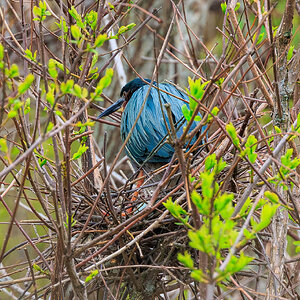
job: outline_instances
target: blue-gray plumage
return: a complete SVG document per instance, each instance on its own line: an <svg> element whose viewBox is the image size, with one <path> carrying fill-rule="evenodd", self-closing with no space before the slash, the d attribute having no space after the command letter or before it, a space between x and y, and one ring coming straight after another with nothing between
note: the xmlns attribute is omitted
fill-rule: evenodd
<svg viewBox="0 0 300 300"><path fill-rule="evenodd" d="M164 105L168 103L171 105L172 117L175 124L177 123L177 136L180 137L183 132L183 128L187 123L183 121L182 106L186 103L188 107L188 97L171 84L165 83L158 84L154 82L149 93L144 107L125 149L127 154L131 160L140 164L146 161L150 163L166 163L170 161L174 153L174 149L170 144L161 142L166 140L168 133L165 123L170 127L166 109ZM124 86L121 91L121 98L115 103L99 115L99 118L106 116L119 109L120 107L126 105L122 114L121 125L121 137L123 141L125 140L131 130L149 90L149 85L138 78L131 81ZM189 131L194 129L198 123L194 121ZM189 144L193 144L196 140L195 136ZM154 148L156 148L154 154L150 155ZM146 82L152 82L148 79L145 79ZM157 85L160 90L157 90ZM180 99L187 100L186 102Z"/></svg>

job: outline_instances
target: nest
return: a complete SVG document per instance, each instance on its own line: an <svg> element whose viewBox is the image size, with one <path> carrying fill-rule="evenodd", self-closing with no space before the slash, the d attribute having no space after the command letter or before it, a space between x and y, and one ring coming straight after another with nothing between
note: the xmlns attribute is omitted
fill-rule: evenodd
<svg viewBox="0 0 300 300"><path fill-rule="evenodd" d="M133 297L152 297L168 291L178 290L178 282L186 282L190 289L197 296L189 270L181 265L177 258L178 253L183 253L188 249L195 258L199 255L196 251L188 247L187 229L167 211L162 203L171 198L178 201L183 208L188 210L185 187L179 169L178 162L175 160L169 169L176 171L166 185L162 185L164 179L163 174L168 170L169 164L144 175L144 182L139 188L135 185L140 181L138 177L139 171L132 174L130 179L116 189L116 182L109 184L102 194L87 196L78 185L79 194L72 199L78 199L74 208L76 222L72 228L72 235L75 240L80 236L80 243L75 251L77 264L82 266L77 270L88 277L91 271L100 270L101 276L96 276L89 284L89 291L102 294L107 288L112 290L114 294L129 294ZM249 181L249 177L247 164L241 161L234 172L232 178L229 182L227 191L242 193ZM209 149L212 142L207 141L206 145L199 146L200 151L195 151L190 163L190 171L202 170ZM233 148L229 142L227 148L221 148L225 151L219 154L227 162L227 166L216 181L221 182L226 180L228 172L234 160ZM129 160L124 160L114 172L121 174L128 173L126 169L130 164ZM119 178L116 173L110 178ZM224 153L229 147L231 152ZM199 172L195 171L194 176L198 176ZM88 226L84 227L88 218ZM214 142L219 138L215 135ZM153 201L152 206L147 205ZM106 179L103 175L102 182ZM93 214L89 216L93 208ZM102 168L101 174L105 173Z"/></svg>

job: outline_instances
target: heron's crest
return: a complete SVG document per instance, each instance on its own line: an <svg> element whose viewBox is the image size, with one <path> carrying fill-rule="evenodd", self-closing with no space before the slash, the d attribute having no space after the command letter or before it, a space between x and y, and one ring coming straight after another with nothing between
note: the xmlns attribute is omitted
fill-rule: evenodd
<svg viewBox="0 0 300 300"><path fill-rule="evenodd" d="M124 92L129 92L133 93L140 88L148 84L144 82L145 81L149 83L151 83L151 81L150 79L146 79L142 80L139 78L137 78L129 82L123 87L121 91L120 96L123 96ZM154 84L156 84L155 80L153 83Z"/></svg>

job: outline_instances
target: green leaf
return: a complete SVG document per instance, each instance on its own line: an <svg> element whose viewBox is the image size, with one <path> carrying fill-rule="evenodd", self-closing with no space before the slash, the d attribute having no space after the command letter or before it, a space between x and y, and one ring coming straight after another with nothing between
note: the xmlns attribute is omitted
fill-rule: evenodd
<svg viewBox="0 0 300 300"><path fill-rule="evenodd" d="M107 3L110 9L113 10L115 9L114 5L113 5L109 2Z"/></svg>
<svg viewBox="0 0 300 300"><path fill-rule="evenodd" d="M113 77L114 72L112 68L108 68L106 71L106 75L112 77Z"/></svg>
<svg viewBox="0 0 300 300"><path fill-rule="evenodd" d="M111 82L111 77L106 75L107 76L102 77L100 80L100 84L102 88L103 89L109 86Z"/></svg>
<svg viewBox="0 0 300 300"><path fill-rule="evenodd" d="M250 135L248 138L246 143L245 146L246 147L245 152L246 152L251 163L255 163L257 157L257 153L256 155L255 151L257 147L257 140L254 135Z"/></svg>
<svg viewBox="0 0 300 300"><path fill-rule="evenodd" d="M91 271L90 275L87 276L85 280L85 283L87 283L91 280L97 275L98 275L99 271L98 270L95 270Z"/></svg>
<svg viewBox="0 0 300 300"><path fill-rule="evenodd" d="M87 122L83 123L81 121L77 122L75 126L80 128L88 126L93 126L95 125L95 121L92 121L88 120Z"/></svg>
<svg viewBox="0 0 300 300"><path fill-rule="evenodd" d="M193 190L191 194L191 198L193 202L197 208L200 214L209 216L208 215L210 214L210 203L209 199L205 198L203 199L199 193L197 191Z"/></svg>
<svg viewBox="0 0 300 300"><path fill-rule="evenodd" d="M30 98L28 98L25 100L24 113L24 114L28 114L30 111L31 107L30 106L30 102L31 102Z"/></svg>
<svg viewBox="0 0 300 300"><path fill-rule="evenodd" d="M279 199L277 195L275 193L268 191L267 190L264 194L267 199L271 202L277 204L279 203Z"/></svg>
<svg viewBox="0 0 300 300"><path fill-rule="evenodd" d="M60 69L60 70L64 72L65 69L63 64L55 60L56 67ZM67 68L66 70L66 74L69 74L70 72Z"/></svg>
<svg viewBox="0 0 300 300"><path fill-rule="evenodd" d="M219 108L218 107L214 107L211 112L212 115L217 116L218 112L219 112Z"/></svg>
<svg viewBox="0 0 300 300"><path fill-rule="evenodd" d="M82 34L80 28L76 25L71 25L71 31L72 35L76 41L79 41L80 37L81 39Z"/></svg>
<svg viewBox="0 0 300 300"><path fill-rule="evenodd" d="M66 84L65 82L62 82L60 88L61 88L61 92L64 94L67 94L68 93L72 94L73 91L74 81L73 79L69 79L71 80L67 80Z"/></svg>
<svg viewBox="0 0 300 300"><path fill-rule="evenodd" d="M82 21L81 15L78 13L74 7L73 5L69 11L70 15L75 19L78 26L82 29L86 28L85 27L85 25Z"/></svg>
<svg viewBox="0 0 300 300"><path fill-rule="evenodd" d="M9 71L9 78L14 78L18 76L19 76L19 70L17 65L16 64L12 64Z"/></svg>
<svg viewBox="0 0 300 300"><path fill-rule="evenodd" d="M23 101L22 103L19 99L15 99L13 103L13 110L18 111L23 105Z"/></svg>
<svg viewBox="0 0 300 300"><path fill-rule="evenodd" d="M292 243L296 246L295 251L297 253L299 253L300 251L300 241L295 241Z"/></svg>
<svg viewBox="0 0 300 300"><path fill-rule="evenodd" d="M101 88L102 89L103 89L109 86L111 82L111 79L113 75L113 70L114 69L110 68L106 70L106 72L105 76L101 78L99 84L98 84Z"/></svg>
<svg viewBox="0 0 300 300"><path fill-rule="evenodd" d="M2 61L4 57L4 48L1 42L0 45L0 61Z"/></svg>
<svg viewBox="0 0 300 300"><path fill-rule="evenodd" d="M33 268L37 271L47 275L48 276L49 276L48 272L46 272L42 269L36 264L33 264Z"/></svg>
<svg viewBox="0 0 300 300"><path fill-rule="evenodd" d="M195 270L194 269L191 273L191 277L196 280L200 282L203 282L204 276L203 271L199 269Z"/></svg>
<svg viewBox="0 0 300 300"><path fill-rule="evenodd" d="M186 267L191 269L194 268L194 263L192 258L190 254L186 251L184 254L178 253L178 256L177 257L179 261L180 262Z"/></svg>
<svg viewBox="0 0 300 300"><path fill-rule="evenodd" d="M300 160L296 158L293 161L292 158L291 158L293 154L293 149L287 149L286 154L282 156L281 157L281 161L283 165L292 169L298 166L300 162ZM286 172L285 173L287 174L289 172L286 168ZM283 168L281 168L279 169L284 171Z"/></svg>
<svg viewBox="0 0 300 300"><path fill-rule="evenodd" d="M232 123L230 123L226 125L226 130L232 139L234 145L239 149L240 149L240 142L238 137L237 134L236 130Z"/></svg>
<svg viewBox="0 0 300 300"><path fill-rule="evenodd" d="M0 151L5 152L3 153L7 153L8 151L7 143L6 139L2 138L0 138Z"/></svg>
<svg viewBox="0 0 300 300"><path fill-rule="evenodd" d="M190 110L193 112L196 108L198 104L198 102L193 99L194 98L189 97L189 102Z"/></svg>
<svg viewBox="0 0 300 300"><path fill-rule="evenodd" d="M279 127L275 126L274 127L274 128L277 133L281 133L281 129Z"/></svg>
<svg viewBox="0 0 300 300"><path fill-rule="evenodd" d="M246 141L245 146L247 148L251 148L255 150L257 146L257 140L255 136L254 135L250 135L247 139L247 143Z"/></svg>
<svg viewBox="0 0 300 300"><path fill-rule="evenodd" d="M218 162L216 172L218 175L221 171L225 170L224 169L227 165L227 163L223 161L222 156Z"/></svg>
<svg viewBox="0 0 300 300"><path fill-rule="evenodd" d="M200 100L202 99L205 89L204 91L205 86L211 81L209 81L205 82L201 84L201 79L198 79L194 81L189 77L188 76L188 81L190 89L190 93L195 99ZM193 112L196 107L198 103L190 97L190 108Z"/></svg>
<svg viewBox="0 0 300 300"><path fill-rule="evenodd" d="M297 116L297 121L296 130L298 131L300 128L300 111Z"/></svg>
<svg viewBox="0 0 300 300"><path fill-rule="evenodd" d="M79 98L83 97L82 96L82 94L81 87L77 84L75 84L73 88L74 94L76 96Z"/></svg>
<svg viewBox="0 0 300 300"><path fill-rule="evenodd" d="M195 82L191 79L193 78L188 77L188 81L191 94L194 95L196 91Z"/></svg>
<svg viewBox="0 0 300 300"><path fill-rule="evenodd" d="M187 215L187 212L179 205L175 203L169 198L163 205L168 209L173 216L180 219L182 216L183 215Z"/></svg>
<svg viewBox="0 0 300 300"><path fill-rule="evenodd" d="M228 276L229 276L244 269L254 258L246 256L241 251L240 256L238 259L236 256L232 256L232 257L225 270L224 269L224 273Z"/></svg>
<svg viewBox="0 0 300 300"><path fill-rule="evenodd" d="M29 74L25 79L24 82L19 85L18 90L19 94L21 95L27 91L30 87L34 80L34 76L33 74Z"/></svg>
<svg viewBox="0 0 300 300"><path fill-rule="evenodd" d="M250 222L254 232L255 233L257 232L260 231L255 229L259 226L256 226L259 224L252 218L254 217L251 217Z"/></svg>
<svg viewBox="0 0 300 300"><path fill-rule="evenodd" d="M216 198L214 204L215 211L216 213L221 215L224 220L229 219L233 213L234 209L232 205L232 202L234 198L234 195L232 194L224 193Z"/></svg>
<svg viewBox="0 0 300 300"><path fill-rule="evenodd" d="M40 167L42 167L46 164L47 160L48 159L41 159L39 162Z"/></svg>
<svg viewBox="0 0 300 300"><path fill-rule="evenodd" d="M190 239L189 245L193 248L201 251L206 253L210 255L215 255L215 250L213 246L212 236L209 233L208 227L204 224L199 230L195 231L189 230L188 232L188 236Z"/></svg>
<svg viewBox="0 0 300 300"><path fill-rule="evenodd" d="M216 154L214 153L210 155L206 158L205 163L205 170L208 171L215 167L216 163L217 165Z"/></svg>
<svg viewBox="0 0 300 300"><path fill-rule="evenodd" d="M73 134L76 135L81 134L86 131L86 126L82 126L82 128L81 126L79 131L75 131L74 129ZM84 141L84 138L81 140Z"/></svg>
<svg viewBox="0 0 300 300"><path fill-rule="evenodd" d="M32 266L36 271L40 272L44 271L36 264L33 264Z"/></svg>
<svg viewBox="0 0 300 300"><path fill-rule="evenodd" d="M288 51L287 58L288 61L291 60L292 56L293 57L294 46L293 45L291 46L290 47Z"/></svg>
<svg viewBox="0 0 300 300"><path fill-rule="evenodd" d="M192 184L194 182L196 178L194 177L190 174L189 175L189 179Z"/></svg>
<svg viewBox="0 0 300 300"><path fill-rule="evenodd" d="M207 85L211 82L209 81L205 81L207 82L203 82L200 87L203 91L206 86Z"/></svg>
<svg viewBox="0 0 300 300"><path fill-rule="evenodd" d="M300 163L300 158L296 158L290 162L290 167L291 169L295 169Z"/></svg>
<svg viewBox="0 0 300 300"><path fill-rule="evenodd" d="M216 82L216 83L219 87L220 88L221 88L223 83L225 79L226 78L223 77L219 78Z"/></svg>
<svg viewBox="0 0 300 300"><path fill-rule="evenodd" d="M57 116L62 117L63 115L61 111L59 110L55 110L54 112Z"/></svg>
<svg viewBox="0 0 300 300"><path fill-rule="evenodd" d="M69 215L66 216L66 222L64 222L65 227L68 229L69 224L69 220L70 222L71 224L70 223L71 227L75 227L74 226L77 222L77 220L74 220L74 215L75 214L71 215L71 220L70 220L69 219Z"/></svg>
<svg viewBox="0 0 300 300"><path fill-rule="evenodd" d="M106 73L104 77L100 80L96 88L94 93L91 93L92 100L98 100L98 99L102 92L104 88L110 85L112 76L113 76L113 70L114 69L110 68L106 70Z"/></svg>
<svg viewBox="0 0 300 300"><path fill-rule="evenodd" d="M274 38L276 35L278 30L278 26L272 26L273 36Z"/></svg>
<svg viewBox="0 0 300 300"><path fill-rule="evenodd" d="M235 7L234 11L237 11L240 7L240 3L238 1Z"/></svg>
<svg viewBox="0 0 300 300"><path fill-rule="evenodd" d="M54 23L64 32L62 33L67 33L68 31L68 27L67 27L65 19L62 17L61 16L60 23L56 23L58 22Z"/></svg>
<svg viewBox="0 0 300 300"><path fill-rule="evenodd" d="M17 116L17 111L13 110L9 111L9 113L7 115L8 118L13 118Z"/></svg>
<svg viewBox="0 0 300 300"><path fill-rule="evenodd" d="M48 123L50 124L48 124L46 132L50 132L54 126L55 125L51 122Z"/></svg>
<svg viewBox="0 0 300 300"><path fill-rule="evenodd" d="M96 55L93 55L91 66L90 70L91 69L95 66L94 65L98 62L98 54L94 54ZM95 68L96 70L99 68ZM89 72L91 73L92 71Z"/></svg>
<svg viewBox="0 0 300 300"><path fill-rule="evenodd" d="M46 99L51 106L53 106L55 102L54 91L54 89L49 89L48 93L46 95Z"/></svg>
<svg viewBox="0 0 300 300"><path fill-rule="evenodd" d="M41 1L39 2L39 6L44 12L46 10L47 6L46 7L46 2L45 1Z"/></svg>
<svg viewBox="0 0 300 300"><path fill-rule="evenodd" d="M248 197L241 209L239 213L242 217L247 212L248 212L250 208L251 202L252 202L250 198L251 197Z"/></svg>
<svg viewBox="0 0 300 300"><path fill-rule="evenodd" d="M132 28L136 26L136 24L135 23L131 23L126 26L127 28L127 30L131 30Z"/></svg>
<svg viewBox="0 0 300 300"><path fill-rule="evenodd" d="M183 114L186 120L189 121L191 120L190 111L185 103L181 108Z"/></svg>
<svg viewBox="0 0 300 300"><path fill-rule="evenodd" d="M58 77L58 73L56 69L56 61L53 59L49 59L48 66L48 71L50 75L53 79L56 79Z"/></svg>
<svg viewBox="0 0 300 300"><path fill-rule="evenodd" d="M245 228L244 227L244 232L243 230L244 235L247 240L250 240L255 238L255 234L249 231Z"/></svg>
<svg viewBox="0 0 300 300"><path fill-rule="evenodd" d="M33 9L33 14L36 16L41 17L42 15L41 10L42 9L36 6L34 6ZM40 20L40 18L36 19L39 20Z"/></svg>
<svg viewBox="0 0 300 300"><path fill-rule="evenodd" d="M108 38L107 39L107 34L100 34L96 39L93 47L95 48L100 47L101 47Z"/></svg>
<svg viewBox="0 0 300 300"><path fill-rule="evenodd" d="M26 49L25 52L25 57L29 58L31 61L36 62L38 61L36 59L37 55L37 51L33 52L35 53L33 54L30 49Z"/></svg>
<svg viewBox="0 0 300 300"><path fill-rule="evenodd" d="M92 29L93 30L97 29L96 28L98 16L98 13L96 11L92 10L86 15L85 19Z"/></svg>
<svg viewBox="0 0 300 300"><path fill-rule="evenodd" d="M135 26L137 25L134 23L130 23L129 25L125 26L121 26L118 31L118 35L122 34L128 31L134 27Z"/></svg>
<svg viewBox="0 0 300 300"><path fill-rule="evenodd" d="M45 20L46 16L50 16L52 14L48 11L47 10L47 6L45 1L40 1L39 3L39 7L35 6L33 8L33 13L38 17L33 19L41 22L41 21Z"/></svg>
<svg viewBox="0 0 300 300"><path fill-rule="evenodd" d="M236 139L237 137L236 129L235 128L232 123L230 123L226 125L226 129L229 134L230 135L232 139Z"/></svg>
<svg viewBox="0 0 300 300"><path fill-rule="evenodd" d="M221 5L222 12L225 14L226 13L227 3L226 2L222 2Z"/></svg>
<svg viewBox="0 0 300 300"><path fill-rule="evenodd" d="M82 88L82 92L81 96L83 99L88 97L88 90L86 88Z"/></svg>
<svg viewBox="0 0 300 300"><path fill-rule="evenodd" d="M280 205L265 204L267 205L264 205L261 212L260 221L258 224L252 223L254 224L253 229L256 232L258 232L262 230L268 226L270 224L271 220L271 219L276 212L276 211L279 206Z"/></svg>
<svg viewBox="0 0 300 300"><path fill-rule="evenodd" d="M261 43L264 37L265 33L260 33L260 34L257 39L256 44L257 45ZM253 40L255 41L257 33L256 32L253 36Z"/></svg>
<svg viewBox="0 0 300 300"><path fill-rule="evenodd" d="M200 177L202 181L201 183L202 191L203 196L209 198L207 199L212 199L214 190L213 189L214 176L214 172L210 173L202 173L201 172Z"/></svg>
<svg viewBox="0 0 300 300"><path fill-rule="evenodd" d="M73 155L72 160L75 160L81 157L81 156L90 148L84 144L82 146L81 144L77 152Z"/></svg>

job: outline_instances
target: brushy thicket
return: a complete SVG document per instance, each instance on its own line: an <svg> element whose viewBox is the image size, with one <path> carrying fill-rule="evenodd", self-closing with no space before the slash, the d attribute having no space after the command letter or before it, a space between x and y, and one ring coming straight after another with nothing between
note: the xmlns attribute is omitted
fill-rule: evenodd
<svg viewBox="0 0 300 300"><path fill-rule="evenodd" d="M1 8L0 81L1 92L0 133L0 202L0 299L273 299L296 299L300 297L299 250L300 246L299 147L300 119L299 115L300 79L299 21L300 1L288 0L273 4L268 1L213 1L209 7L205 1L125 1L58 1L8 2ZM144 182L138 187L138 178L123 150L125 146L119 140L120 114L116 113L103 121L95 118L104 105L116 101L121 87L133 77L149 78L156 81L168 80L189 96L189 105L182 106L182 116L188 123L181 138L177 138L171 119L170 136L165 140L176 149L172 161L152 172L144 172ZM208 13L221 21L215 31L217 42L210 38L211 28L200 36L199 31L206 30L201 18L209 22ZM197 141L187 150L184 145L196 137ZM189 127L195 119L198 127L189 133Z"/></svg>

